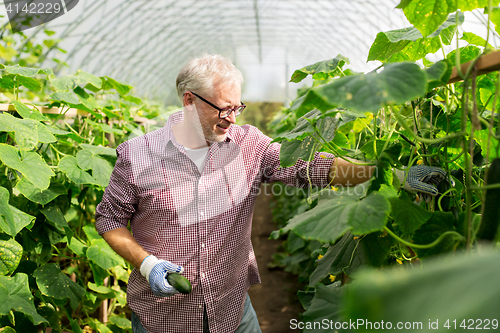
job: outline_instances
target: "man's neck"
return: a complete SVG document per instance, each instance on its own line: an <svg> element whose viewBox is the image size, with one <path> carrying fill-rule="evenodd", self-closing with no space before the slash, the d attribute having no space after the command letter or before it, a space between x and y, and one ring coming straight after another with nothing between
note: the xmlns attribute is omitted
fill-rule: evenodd
<svg viewBox="0 0 500 333"><path fill-rule="evenodd" d="M197 134L199 130L191 126L185 119L177 124L172 126L172 131L178 143L182 145L186 148L192 149L196 149L203 148L209 146L209 145L205 138Z"/></svg>

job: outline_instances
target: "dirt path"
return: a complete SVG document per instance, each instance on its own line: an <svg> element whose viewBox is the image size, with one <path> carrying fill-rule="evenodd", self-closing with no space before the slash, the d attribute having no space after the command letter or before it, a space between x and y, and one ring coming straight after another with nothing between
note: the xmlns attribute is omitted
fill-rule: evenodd
<svg viewBox="0 0 500 333"><path fill-rule="evenodd" d="M277 228L272 221L271 211L269 204L271 197L269 196L260 195L257 199L253 220L252 240L260 272L262 283L251 287L249 291L253 306L258 316L262 332L265 333L274 333L297 332L299 331L290 329L290 319L299 319L299 315L303 310L296 297L297 285L297 278L293 275L280 270L268 270L267 265L272 259L271 257L282 241L272 240L268 240L270 233Z"/></svg>

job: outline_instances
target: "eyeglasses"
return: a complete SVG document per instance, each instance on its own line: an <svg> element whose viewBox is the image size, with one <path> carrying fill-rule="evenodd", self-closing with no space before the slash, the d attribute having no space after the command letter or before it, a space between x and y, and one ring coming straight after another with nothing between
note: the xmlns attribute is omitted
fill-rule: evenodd
<svg viewBox="0 0 500 333"><path fill-rule="evenodd" d="M237 116L241 114L246 107L246 105L242 102L239 103L243 104L239 106L234 108L220 108L210 102L197 94L191 91L188 91L191 93L202 100L203 101L214 108L219 111L219 118L223 119L227 117L234 111L235 116Z"/></svg>

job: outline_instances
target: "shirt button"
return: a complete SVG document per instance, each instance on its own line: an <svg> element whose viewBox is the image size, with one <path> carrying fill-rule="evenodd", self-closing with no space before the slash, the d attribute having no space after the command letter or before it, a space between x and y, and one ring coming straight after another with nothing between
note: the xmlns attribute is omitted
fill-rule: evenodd
<svg viewBox="0 0 500 333"><path fill-rule="evenodd" d="M205 274L203 273L201 273L201 277L204 279L205 278Z"/></svg>
<svg viewBox="0 0 500 333"><path fill-rule="evenodd" d="M201 245L202 248L205 248L205 244L203 242Z"/></svg>
<svg viewBox="0 0 500 333"><path fill-rule="evenodd" d="M200 216L203 216L205 214L202 212L200 212Z"/></svg>
<svg viewBox="0 0 500 333"><path fill-rule="evenodd" d="M202 305L199 305L200 310L202 307Z"/></svg>

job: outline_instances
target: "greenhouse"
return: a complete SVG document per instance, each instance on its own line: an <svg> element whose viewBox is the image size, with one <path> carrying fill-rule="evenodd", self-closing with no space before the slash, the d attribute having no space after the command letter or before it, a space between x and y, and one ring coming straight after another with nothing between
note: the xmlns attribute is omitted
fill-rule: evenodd
<svg viewBox="0 0 500 333"><path fill-rule="evenodd" d="M500 2L491 0L197 0L174 1L104 0L5 0L0 6L0 333L208 333L239 333L424 331L499 330L500 308L500 204Z"/></svg>

